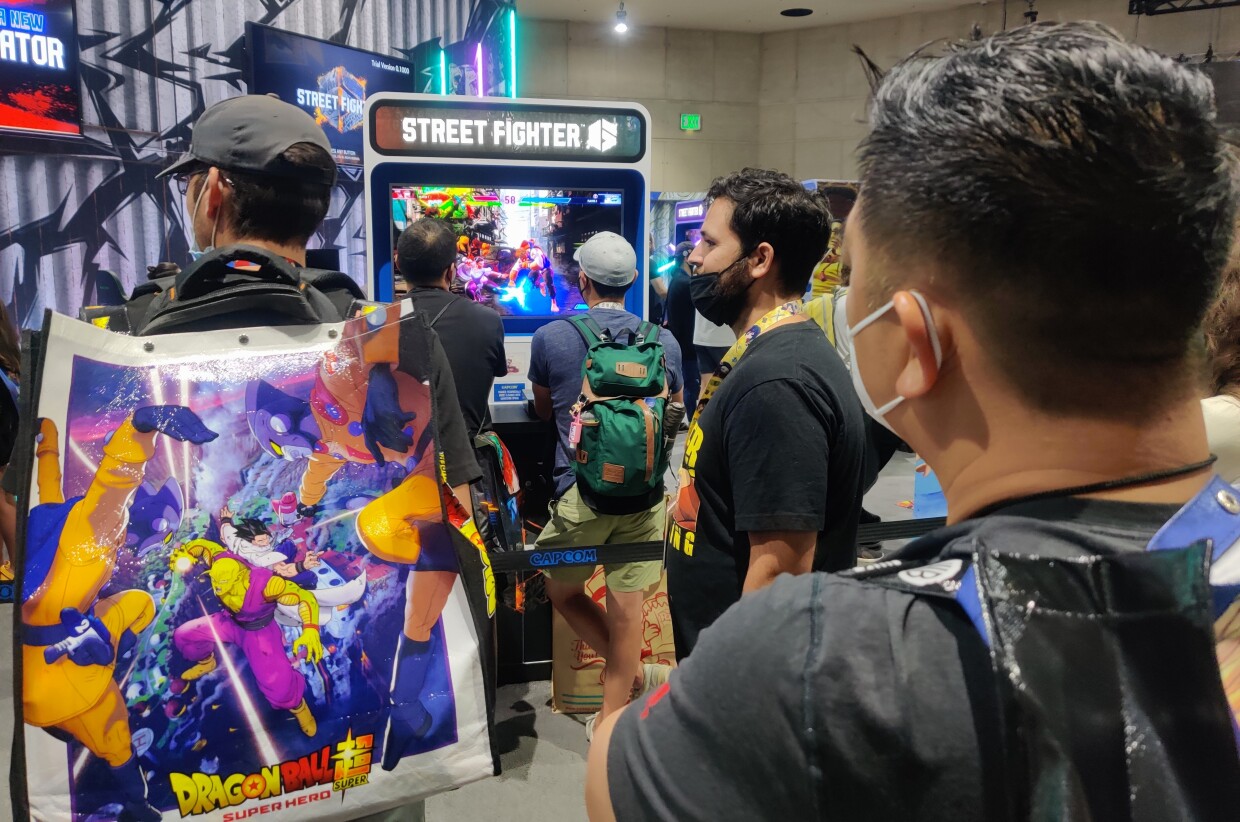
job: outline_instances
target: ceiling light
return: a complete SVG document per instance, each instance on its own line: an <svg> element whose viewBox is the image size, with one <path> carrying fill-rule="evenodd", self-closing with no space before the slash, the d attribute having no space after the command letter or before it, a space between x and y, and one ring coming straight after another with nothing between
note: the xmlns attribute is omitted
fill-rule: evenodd
<svg viewBox="0 0 1240 822"><path fill-rule="evenodd" d="M622 1L616 14L616 22L614 28L615 32L622 34L628 31L627 18L627 13L624 7L624 3Z"/></svg>
<svg viewBox="0 0 1240 822"><path fill-rule="evenodd" d="M787 17L805 17L810 15L813 13L813 9L804 8L790 8L780 11L780 15Z"/></svg>

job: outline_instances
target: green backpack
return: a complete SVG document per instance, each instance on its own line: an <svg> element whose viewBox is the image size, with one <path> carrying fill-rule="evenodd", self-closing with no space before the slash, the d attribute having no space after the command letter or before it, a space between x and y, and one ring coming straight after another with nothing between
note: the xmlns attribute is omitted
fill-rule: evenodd
<svg viewBox="0 0 1240 822"><path fill-rule="evenodd" d="M594 503L599 497L639 511L652 506L661 494L668 456L664 441L663 424L668 395L665 353L658 339L660 328L646 321L635 331L627 332L628 343L615 339L586 314L568 318L585 340L588 351L582 370L582 394L574 406L569 438L576 478L584 500L594 508L617 506ZM618 498L630 498L632 506L626 506Z"/></svg>

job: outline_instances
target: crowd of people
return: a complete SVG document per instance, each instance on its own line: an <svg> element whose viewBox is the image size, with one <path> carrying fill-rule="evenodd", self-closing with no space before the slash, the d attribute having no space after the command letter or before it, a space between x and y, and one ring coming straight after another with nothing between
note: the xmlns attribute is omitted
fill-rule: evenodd
<svg viewBox="0 0 1240 822"><path fill-rule="evenodd" d="M550 602L606 662L602 711L592 720L587 802L592 819L802 819L1233 818L1240 801L1235 716L1240 709L1240 632L1221 618L1216 665L1213 604L1240 582L1226 543L1212 545L1214 566L1179 550L1215 536L1216 518L1240 517L1240 504L1218 480L1240 482L1240 261L1233 252L1237 201L1236 163L1216 123L1209 80L1094 23L1023 26L943 53L919 52L876 79L860 162L860 196L843 229L839 289L803 300L834 228L827 201L783 173L746 168L713 181L699 244L677 246L661 328L625 310L625 293L639 281L637 251L621 236L601 231L575 250L585 313L543 326L533 337L529 372L535 413L557 428L553 499L539 548L667 541L666 561L607 564L605 610L584 592L592 567L545 571ZM258 248L301 268L308 239L325 216L334 174L329 147L309 117L270 97L219 104L201 118L189 155L168 171L183 178L196 249ZM458 239L445 224L428 216L405 227L393 261L436 339L430 355L447 480L465 506L480 472L470 438L487 426L491 380L507 373L502 324L495 314L450 291ZM935 469L949 504L949 525L884 557L856 544L864 494L896 447L908 447ZM642 601L666 569L678 668L641 665ZM400 676L418 678L424 635L403 638ZM674 488L663 480L683 412L686 430ZM253 311L228 318L227 325L292 323L296 318ZM0 536L11 545L12 485L0 509ZM6 385L19 376L8 338L0 338ZM321 321L340 320L325 288ZM176 276L183 285L205 264L202 259Z"/></svg>

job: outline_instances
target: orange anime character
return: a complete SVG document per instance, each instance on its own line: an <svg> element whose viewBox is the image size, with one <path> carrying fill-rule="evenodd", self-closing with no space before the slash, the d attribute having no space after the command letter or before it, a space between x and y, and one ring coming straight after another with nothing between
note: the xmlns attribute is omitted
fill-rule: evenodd
<svg viewBox="0 0 1240 822"><path fill-rule="evenodd" d="M383 767L389 770L431 730L432 718L421 699L431 659L431 630L441 615L459 573L459 564L443 512L444 497L433 445L430 386L393 367L399 362L399 322L389 322L401 308L397 305L377 308L346 326L345 340L324 358L307 402L279 391L265 382L252 384L246 396L250 428L267 453L287 459L309 456L298 492L298 510L305 515L314 515L332 477L346 465L381 465L394 461L410 471L397 486L361 509L356 520L357 535L368 551L385 562L412 567L407 582L404 632L397 651L391 696L391 719L384 746ZM452 521L485 557L485 550L467 514ZM450 514L456 498L447 493Z"/></svg>
<svg viewBox="0 0 1240 822"><path fill-rule="evenodd" d="M145 780L133 753L126 701L113 675L118 657L126 654L155 615L151 595L139 590L122 591L99 600L99 594L112 578L120 548L125 544L128 508L143 479L146 464L154 457L158 433L183 442L202 444L217 438L190 409L179 406L140 407L113 432L85 495L65 501L62 489L57 427L49 420L42 420L35 454L39 503L29 513L21 615L24 676L23 699L25 721L61 739L74 739L110 766L128 818L158 820L162 815L148 804Z"/></svg>

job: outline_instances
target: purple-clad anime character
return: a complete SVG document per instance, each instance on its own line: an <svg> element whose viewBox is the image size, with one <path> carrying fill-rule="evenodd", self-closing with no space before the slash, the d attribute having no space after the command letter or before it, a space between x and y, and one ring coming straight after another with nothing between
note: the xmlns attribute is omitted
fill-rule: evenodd
<svg viewBox="0 0 1240 822"><path fill-rule="evenodd" d="M242 557L206 540L195 540L173 554L173 567L185 573L198 561L207 562L213 591L223 610L184 623L175 629L173 637L176 648L190 664L179 676L182 683L192 682L215 670L217 640L237 646L244 654L261 692L271 706L278 710L289 710L296 718L303 733L311 737L317 732L317 723L304 696L306 683L303 675L295 670L285 650L282 631L276 620L277 605L296 606L302 625L302 633L293 643L292 651L316 665L322 657L323 648L319 635L319 604L311 593L263 568L253 566ZM174 691L185 686L174 683Z"/></svg>
<svg viewBox="0 0 1240 822"><path fill-rule="evenodd" d="M129 509L129 517L125 546L139 558L146 556L151 550L165 546L171 542L181 524L184 511L183 491L175 478L169 477L158 489L150 482L143 482L136 491Z"/></svg>
<svg viewBox="0 0 1240 822"><path fill-rule="evenodd" d="M264 451L287 460L294 460L325 451L320 427L308 402L286 394L265 381L261 380L248 384L246 401L247 417L251 431Z"/></svg>

